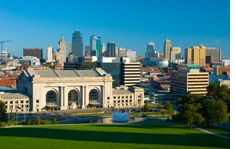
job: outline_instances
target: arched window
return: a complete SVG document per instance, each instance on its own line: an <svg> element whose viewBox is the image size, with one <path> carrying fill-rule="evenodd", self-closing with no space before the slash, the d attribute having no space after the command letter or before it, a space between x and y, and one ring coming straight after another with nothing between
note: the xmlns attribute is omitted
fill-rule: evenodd
<svg viewBox="0 0 235 149"><path fill-rule="evenodd" d="M78 103L78 92L75 90L71 90L70 92L69 90L68 97L68 103L69 105L73 103L79 104Z"/></svg>
<svg viewBox="0 0 235 149"><path fill-rule="evenodd" d="M46 95L46 105L49 106L57 106L57 96L55 91L51 90L52 91L48 91Z"/></svg>
<svg viewBox="0 0 235 149"><path fill-rule="evenodd" d="M98 91L96 89L92 89L89 93L89 99L90 103L98 103L99 95Z"/></svg>

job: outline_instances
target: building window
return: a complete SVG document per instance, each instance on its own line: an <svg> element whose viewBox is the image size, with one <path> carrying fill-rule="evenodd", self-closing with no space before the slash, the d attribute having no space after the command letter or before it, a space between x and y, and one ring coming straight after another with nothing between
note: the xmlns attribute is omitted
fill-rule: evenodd
<svg viewBox="0 0 235 149"><path fill-rule="evenodd" d="M128 102L128 100L125 101Z"/></svg>
<svg viewBox="0 0 235 149"><path fill-rule="evenodd" d="M118 96L118 99L120 99L120 96Z"/></svg>
<svg viewBox="0 0 235 149"><path fill-rule="evenodd" d="M46 95L46 105L49 106L57 106L57 96L55 91L51 90L52 91L48 91Z"/></svg>
<svg viewBox="0 0 235 149"><path fill-rule="evenodd" d="M118 100L118 103L120 103L120 100Z"/></svg>
<svg viewBox="0 0 235 149"><path fill-rule="evenodd" d="M10 104L13 104L13 101L10 101Z"/></svg>
<svg viewBox="0 0 235 149"><path fill-rule="evenodd" d="M131 98L132 98L132 96L128 97Z"/></svg>
<svg viewBox="0 0 235 149"><path fill-rule="evenodd" d="M128 99L128 96L126 96L126 99Z"/></svg>
<svg viewBox="0 0 235 149"><path fill-rule="evenodd" d="M124 96L122 96L122 99L124 99Z"/></svg>
<svg viewBox="0 0 235 149"><path fill-rule="evenodd" d="M78 101L78 92L75 90L71 90L70 92L69 90L68 97L68 103L70 106L73 102L74 103L77 105Z"/></svg>
<svg viewBox="0 0 235 149"><path fill-rule="evenodd" d="M132 102L132 100L129 101Z"/></svg>
<svg viewBox="0 0 235 149"><path fill-rule="evenodd" d="M24 103L23 99L22 101L21 99L21 103Z"/></svg>
<svg viewBox="0 0 235 149"><path fill-rule="evenodd" d="M122 100L122 103L124 103L124 100Z"/></svg>
<svg viewBox="0 0 235 149"><path fill-rule="evenodd" d="M114 96L113 99L116 99L116 96Z"/></svg>
<svg viewBox="0 0 235 149"><path fill-rule="evenodd" d="M110 98L111 97L107 97L108 101Z"/></svg>
<svg viewBox="0 0 235 149"><path fill-rule="evenodd" d="M96 89L92 89L89 94L89 99L90 103L98 103L99 95L98 91Z"/></svg>
<svg viewBox="0 0 235 149"><path fill-rule="evenodd" d="M36 100L36 103L39 103L39 100Z"/></svg>

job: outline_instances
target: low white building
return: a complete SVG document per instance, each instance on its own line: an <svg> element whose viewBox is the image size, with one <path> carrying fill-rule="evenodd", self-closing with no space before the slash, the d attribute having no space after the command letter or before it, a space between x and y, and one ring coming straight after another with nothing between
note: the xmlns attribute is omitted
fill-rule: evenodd
<svg viewBox="0 0 235 149"><path fill-rule="evenodd" d="M8 93L0 92L0 100L4 102L6 106L7 113L15 112L20 113L25 113L29 112L29 97L19 93Z"/></svg>

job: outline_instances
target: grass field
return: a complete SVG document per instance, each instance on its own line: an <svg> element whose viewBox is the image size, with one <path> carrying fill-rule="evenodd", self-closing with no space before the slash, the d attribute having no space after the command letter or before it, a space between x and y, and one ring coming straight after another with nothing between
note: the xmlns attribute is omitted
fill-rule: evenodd
<svg viewBox="0 0 235 149"><path fill-rule="evenodd" d="M0 129L0 144L2 149L25 149L29 148L36 149L58 149L63 148L61 149L78 148L76 149L85 148L96 148L101 149L108 148L106 149L115 148L121 149L130 148L148 148L157 149L155 148L163 149L188 149L186 148L194 149L202 149L229 148L229 140L206 134L193 129L190 130L181 125L174 124L160 125L139 125L135 124L129 125L91 125L85 124L83 125L62 125L40 126L32 126L16 128Z"/></svg>

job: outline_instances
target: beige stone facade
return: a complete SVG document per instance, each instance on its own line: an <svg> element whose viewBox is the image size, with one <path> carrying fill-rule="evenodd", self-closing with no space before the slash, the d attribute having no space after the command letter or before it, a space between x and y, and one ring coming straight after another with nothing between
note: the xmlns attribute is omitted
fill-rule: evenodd
<svg viewBox="0 0 235 149"><path fill-rule="evenodd" d="M119 106L116 103L114 107L113 96L123 98L121 97L127 95L128 99L125 98L125 102L124 102L120 101L120 107L123 107L122 103L126 107L132 107L142 106L144 101L143 102L144 94L142 88L134 88L128 91L117 91L112 89L112 76L101 69L97 68L94 70L34 70L30 68L20 74L17 80L17 89L30 97L29 103L30 107L30 111L34 112L38 112L43 111L50 109L59 110L64 110L82 108L88 108L92 106L107 108L115 107ZM127 99L129 103L126 103Z"/></svg>
<svg viewBox="0 0 235 149"><path fill-rule="evenodd" d="M112 94L112 96L107 98L107 107L118 108L131 108L140 107L144 106L144 89L142 88L136 87L132 87L134 88L129 89L122 87L118 89L113 89Z"/></svg>
<svg viewBox="0 0 235 149"><path fill-rule="evenodd" d="M20 113L25 113L29 112L29 97L26 96L22 94L16 93L7 93L1 92L0 95L0 100L4 102L6 106L7 113L15 112Z"/></svg>

